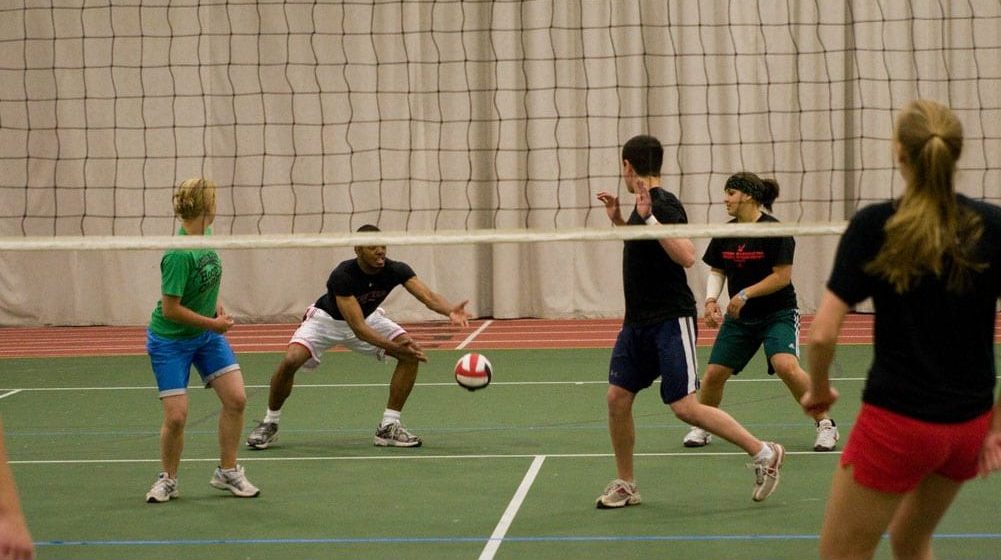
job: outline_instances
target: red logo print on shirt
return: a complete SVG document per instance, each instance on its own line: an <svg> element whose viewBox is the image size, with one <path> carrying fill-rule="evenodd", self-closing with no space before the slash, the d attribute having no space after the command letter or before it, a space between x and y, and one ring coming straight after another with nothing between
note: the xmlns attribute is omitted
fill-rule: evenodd
<svg viewBox="0 0 1001 560"><path fill-rule="evenodd" d="M737 251L725 250L722 253L723 259L732 263L735 268L742 268L746 262L757 261L764 259L765 255L764 251L758 250L746 251L746 243L737 245Z"/></svg>

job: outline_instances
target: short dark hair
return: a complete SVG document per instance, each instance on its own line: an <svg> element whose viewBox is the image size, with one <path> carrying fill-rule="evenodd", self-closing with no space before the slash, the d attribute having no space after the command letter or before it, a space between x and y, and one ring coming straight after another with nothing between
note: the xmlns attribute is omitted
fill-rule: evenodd
<svg viewBox="0 0 1001 560"><path fill-rule="evenodd" d="M649 135L637 135L628 140L622 148L622 159L629 162L639 176L649 177L660 176L663 159L663 147L657 138Z"/></svg>
<svg viewBox="0 0 1001 560"><path fill-rule="evenodd" d="M370 224L365 224L361 226L355 231L360 232L380 232L381 230L376 225Z"/></svg>

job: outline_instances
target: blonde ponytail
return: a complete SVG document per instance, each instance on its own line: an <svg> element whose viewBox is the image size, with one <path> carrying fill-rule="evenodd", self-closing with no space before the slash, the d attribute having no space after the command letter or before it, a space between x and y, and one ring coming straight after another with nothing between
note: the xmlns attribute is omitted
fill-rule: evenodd
<svg viewBox="0 0 1001 560"><path fill-rule="evenodd" d="M898 116L895 128L895 139L903 162L907 188L898 202L896 211L884 227L886 239L875 259L866 265L865 271L887 280L899 294L908 291L919 277L929 274L946 279L948 288L953 291L961 291L968 287L970 272L984 267L970 254L983 232L979 216L957 204L954 183L957 161L962 151L963 135L961 123L947 107L929 100L918 100L909 104Z"/></svg>

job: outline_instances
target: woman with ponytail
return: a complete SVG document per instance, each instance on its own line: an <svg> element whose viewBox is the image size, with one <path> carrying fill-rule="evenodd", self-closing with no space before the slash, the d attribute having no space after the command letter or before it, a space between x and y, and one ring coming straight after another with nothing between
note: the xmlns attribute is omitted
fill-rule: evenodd
<svg viewBox="0 0 1001 560"><path fill-rule="evenodd" d="M962 126L951 110L934 101L920 100L909 103L895 120L893 155L906 185L901 198L863 208L852 219L841 240L826 291L810 331L809 367L812 386L800 402L809 414L828 410L839 396L828 380L840 326L850 307L871 296L875 308L874 357L864 386L860 411L835 473L820 538L820 557L826 559L871 558L885 531L889 530L894 558L931 559L931 534L965 481L1001 468L1001 412L995 398L994 324L1001 287L1001 208L955 193L955 174L963 143Z"/></svg>

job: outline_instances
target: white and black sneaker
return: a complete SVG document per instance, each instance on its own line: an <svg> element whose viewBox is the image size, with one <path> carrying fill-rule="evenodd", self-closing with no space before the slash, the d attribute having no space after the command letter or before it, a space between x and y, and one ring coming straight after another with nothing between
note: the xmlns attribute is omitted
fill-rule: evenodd
<svg viewBox="0 0 1001 560"><path fill-rule="evenodd" d="M373 441L375 446L408 447L418 447L422 445L421 438L411 433L398 422L395 422L378 428Z"/></svg>
<svg viewBox="0 0 1001 560"><path fill-rule="evenodd" d="M832 419L824 419L817 422L816 429L817 435L813 449L819 452L825 452L835 450L839 437L839 432L837 427Z"/></svg>
<svg viewBox="0 0 1001 560"><path fill-rule="evenodd" d="M277 422L272 422L261 421L257 425L250 433L246 442L249 447L256 449L266 449L269 445L277 440L277 434L279 426Z"/></svg>

